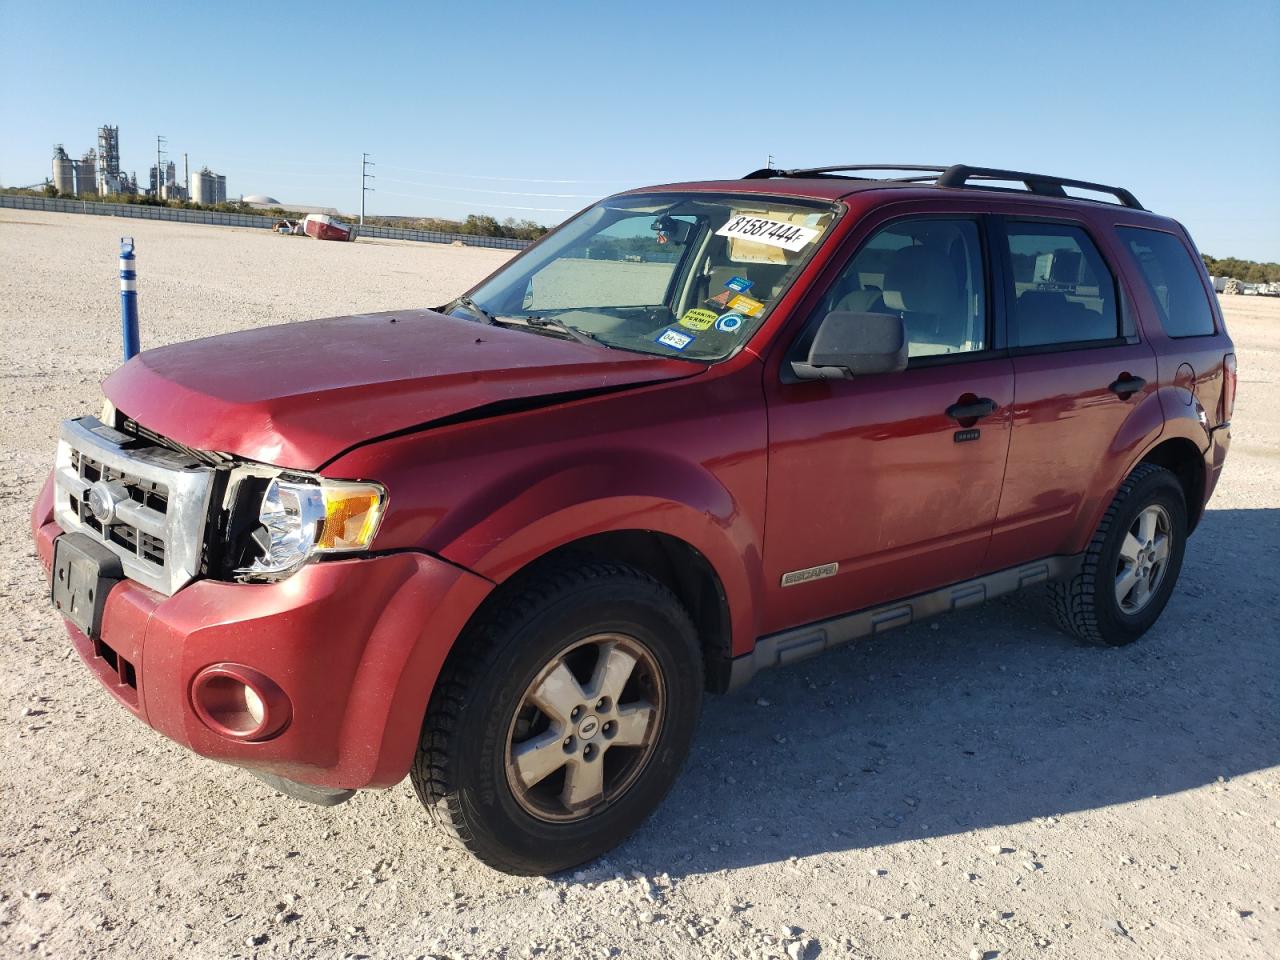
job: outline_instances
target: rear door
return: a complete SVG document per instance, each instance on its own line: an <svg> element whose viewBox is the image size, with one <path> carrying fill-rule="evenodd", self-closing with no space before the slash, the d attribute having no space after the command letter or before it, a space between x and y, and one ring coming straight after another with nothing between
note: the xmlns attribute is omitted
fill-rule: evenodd
<svg viewBox="0 0 1280 960"><path fill-rule="evenodd" d="M1015 379L1011 442L1003 490L985 568L992 571L1044 556L1079 552L1092 534L1092 522L1134 446L1164 425L1156 398L1157 372L1154 350L1140 338L1128 295L1092 232L1083 221L1005 217L994 222L993 243L1004 263L1009 340Z"/></svg>
<svg viewBox="0 0 1280 960"><path fill-rule="evenodd" d="M845 380L807 381L788 380L789 362L782 363L782 376L766 376L770 445L767 504L765 633L863 608L973 577L981 564L996 514L1009 437L1013 385L1012 364L997 343L982 217L968 213L930 216L882 216L854 239L853 252L811 311L803 333L791 346L788 359L802 359L821 319L831 310L896 314L904 318L912 354L906 371ZM957 418L957 405L983 405L989 409L983 416Z"/></svg>

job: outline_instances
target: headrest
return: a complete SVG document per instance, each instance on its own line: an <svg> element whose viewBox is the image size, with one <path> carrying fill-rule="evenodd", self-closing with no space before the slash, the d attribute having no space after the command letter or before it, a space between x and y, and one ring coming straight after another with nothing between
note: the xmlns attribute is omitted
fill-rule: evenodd
<svg viewBox="0 0 1280 960"><path fill-rule="evenodd" d="M889 262L884 279L883 301L890 309L938 315L944 315L954 311L961 298L961 292L952 263L945 254L926 246L909 246L896 251Z"/></svg>

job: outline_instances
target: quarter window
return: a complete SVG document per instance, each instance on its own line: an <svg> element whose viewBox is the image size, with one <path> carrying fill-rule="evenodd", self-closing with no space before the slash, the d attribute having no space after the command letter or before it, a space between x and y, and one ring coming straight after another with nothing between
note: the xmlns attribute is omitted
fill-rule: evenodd
<svg viewBox="0 0 1280 960"><path fill-rule="evenodd" d="M1121 227L1117 230L1138 263L1149 290L1156 304L1165 333L1173 338L1211 335L1216 331L1212 309L1191 253L1179 238L1167 233L1139 228Z"/></svg>
<svg viewBox="0 0 1280 960"><path fill-rule="evenodd" d="M987 348L986 307L982 250L977 223L971 220L920 219L896 222L873 235L847 265L820 307L823 314L835 311L896 314L903 319L908 337L910 358L978 351Z"/></svg>
<svg viewBox="0 0 1280 960"><path fill-rule="evenodd" d="M1116 339L1120 334L1115 280L1097 248L1082 229L1066 225L1008 222L1007 231L1013 286L1013 297L1010 311L1012 344L1019 348Z"/></svg>

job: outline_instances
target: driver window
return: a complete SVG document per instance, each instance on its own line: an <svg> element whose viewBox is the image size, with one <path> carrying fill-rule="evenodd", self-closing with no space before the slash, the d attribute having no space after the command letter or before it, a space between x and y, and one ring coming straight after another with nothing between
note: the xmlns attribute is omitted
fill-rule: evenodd
<svg viewBox="0 0 1280 960"><path fill-rule="evenodd" d="M694 217L670 217L638 216L624 218L573 246L531 277L522 304L522 309L531 311L599 307L606 304L613 308L631 306L653 307L663 305L673 275L685 250L680 233L693 231L697 226Z"/></svg>
<svg viewBox="0 0 1280 960"><path fill-rule="evenodd" d="M987 348L986 300L982 252L978 224L971 220L918 219L897 221L874 234L847 265L820 306L821 316L834 311L895 314L903 319L907 331L910 358L979 351Z"/></svg>

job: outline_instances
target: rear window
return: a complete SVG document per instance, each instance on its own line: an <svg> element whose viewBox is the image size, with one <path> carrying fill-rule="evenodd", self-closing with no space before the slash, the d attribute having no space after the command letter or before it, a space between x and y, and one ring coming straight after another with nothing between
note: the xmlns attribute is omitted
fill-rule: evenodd
<svg viewBox="0 0 1280 960"><path fill-rule="evenodd" d="M1211 306L1192 254L1178 237L1164 232L1132 227L1119 227L1118 232L1139 264L1143 276L1157 308L1164 331L1168 336L1176 338L1211 335L1215 333L1215 323Z"/></svg>

